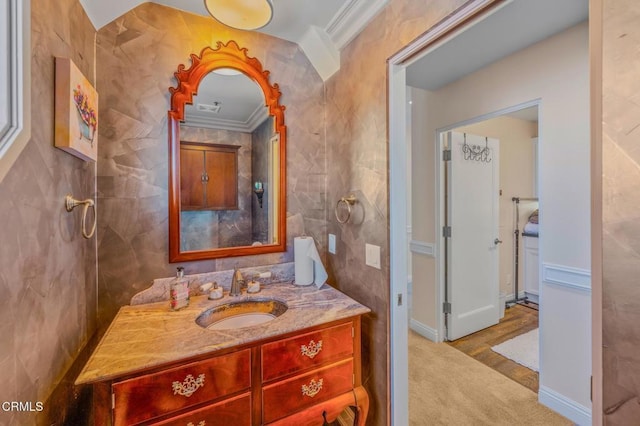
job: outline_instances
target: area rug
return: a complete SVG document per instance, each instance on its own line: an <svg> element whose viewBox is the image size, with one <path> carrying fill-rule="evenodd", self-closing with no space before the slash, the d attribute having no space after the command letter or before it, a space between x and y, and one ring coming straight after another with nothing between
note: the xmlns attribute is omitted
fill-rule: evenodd
<svg viewBox="0 0 640 426"><path fill-rule="evenodd" d="M495 352L520 364L534 371L539 371L539 329L537 328L531 331L504 342L491 348Z"/></svg>

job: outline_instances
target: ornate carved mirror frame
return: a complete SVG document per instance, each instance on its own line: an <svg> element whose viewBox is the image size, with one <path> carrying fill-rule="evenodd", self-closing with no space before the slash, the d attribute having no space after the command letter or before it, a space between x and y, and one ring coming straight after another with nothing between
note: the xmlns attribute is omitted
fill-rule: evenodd
<svg viewBox="0 0 640 426"><path fill-rule="evenodd" d="M170 87L171 99L171 109L168 113L169 169L169 262L204 260L225 257L252 255L286 251L286 127L284 123L284 113L285 107L279 104L281 93L277 84L269 84L269 71L263 69L259 60L248 56L246 48L240 48L234 40L225 44L218 42L216 48L207 47L202 50L199 56L191 54L191 66L188 70L182 63L174 74L178 83L177 87ZM181 251L180 242L180 223L181 219L180 198L180 122L184 120L185 105L192 103L202 79L212 71L220 68L230 68L240 71L257 83L262 90L269 113L274 119L274 133L279 135L279 182L278 217L274 219L278 223L276 243L256 246L229 247L194 251Z"/></svg>

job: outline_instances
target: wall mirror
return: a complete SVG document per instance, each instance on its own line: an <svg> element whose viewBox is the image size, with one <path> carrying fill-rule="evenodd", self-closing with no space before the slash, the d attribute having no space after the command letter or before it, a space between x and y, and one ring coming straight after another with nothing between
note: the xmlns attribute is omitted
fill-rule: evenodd
<svg viewBox="0 0 640 426"><path fill-rule="evenodd" d="M169 89L171 93L171 109L168 114L169 149L169 262L188 261L286 251L286 214L286 128L284 124L284 106L279 104L280 91L277 84L269 84L269 71L264 71L258 59L247 56L247 49L239 47L235 41L225 44L218 42L216 49L206 47L198 56L192 53L190 69L180 64L175 75L178 85Z"/></svg>

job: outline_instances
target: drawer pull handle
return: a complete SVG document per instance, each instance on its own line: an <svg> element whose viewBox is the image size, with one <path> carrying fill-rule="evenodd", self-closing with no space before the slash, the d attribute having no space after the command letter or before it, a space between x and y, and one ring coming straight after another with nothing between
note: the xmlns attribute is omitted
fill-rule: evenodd
<svg viewBox="0 0 640 426"><path fill-rule="evenodd" d="M188 374L182 383L175 381L172 384L172 388L174 392L174 395L177 394L189 397L196 391L201 387L204 386L205 374L200 374L196 380L191 374Z"/></svg>
<svg viewBox="0 0 640 426"><path fill-rule="evenodd" d="M201 421L196 425L199 426L206 426L206 422L207 421L203 420ZM186 425L189 426L193 426L195 425L191 422L190 422Z"/></svg>
<svg viewBox="0 0 640 426"><path fill-rule="evenodd" d="M319 340L317 343L313 340L311 340L308 345L301 345L301 354L308 357L312 359L318 354L321 352L323 344L323 340Z"/></svg>
<svg viewBox="0 0 640 426"><path fill-rule="evenodd" d="M319 379L317 382L314 378L309 384L310 385L302 385L302 392L303 396L307 396L312 398L318 394L321 390L323 385L323 379Z"/></svg>

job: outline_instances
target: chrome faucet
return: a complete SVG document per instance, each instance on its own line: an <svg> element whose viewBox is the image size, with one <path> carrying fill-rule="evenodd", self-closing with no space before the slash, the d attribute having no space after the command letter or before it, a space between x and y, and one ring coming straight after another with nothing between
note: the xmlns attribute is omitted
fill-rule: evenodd
<svg viewBox="0 0 640 426"><path fill-rule="evenodd" d="M230 289L229 296L240 296L242 287L243 286L245 282L243 277L239 269L234 269L231 286Z"/></svg>

